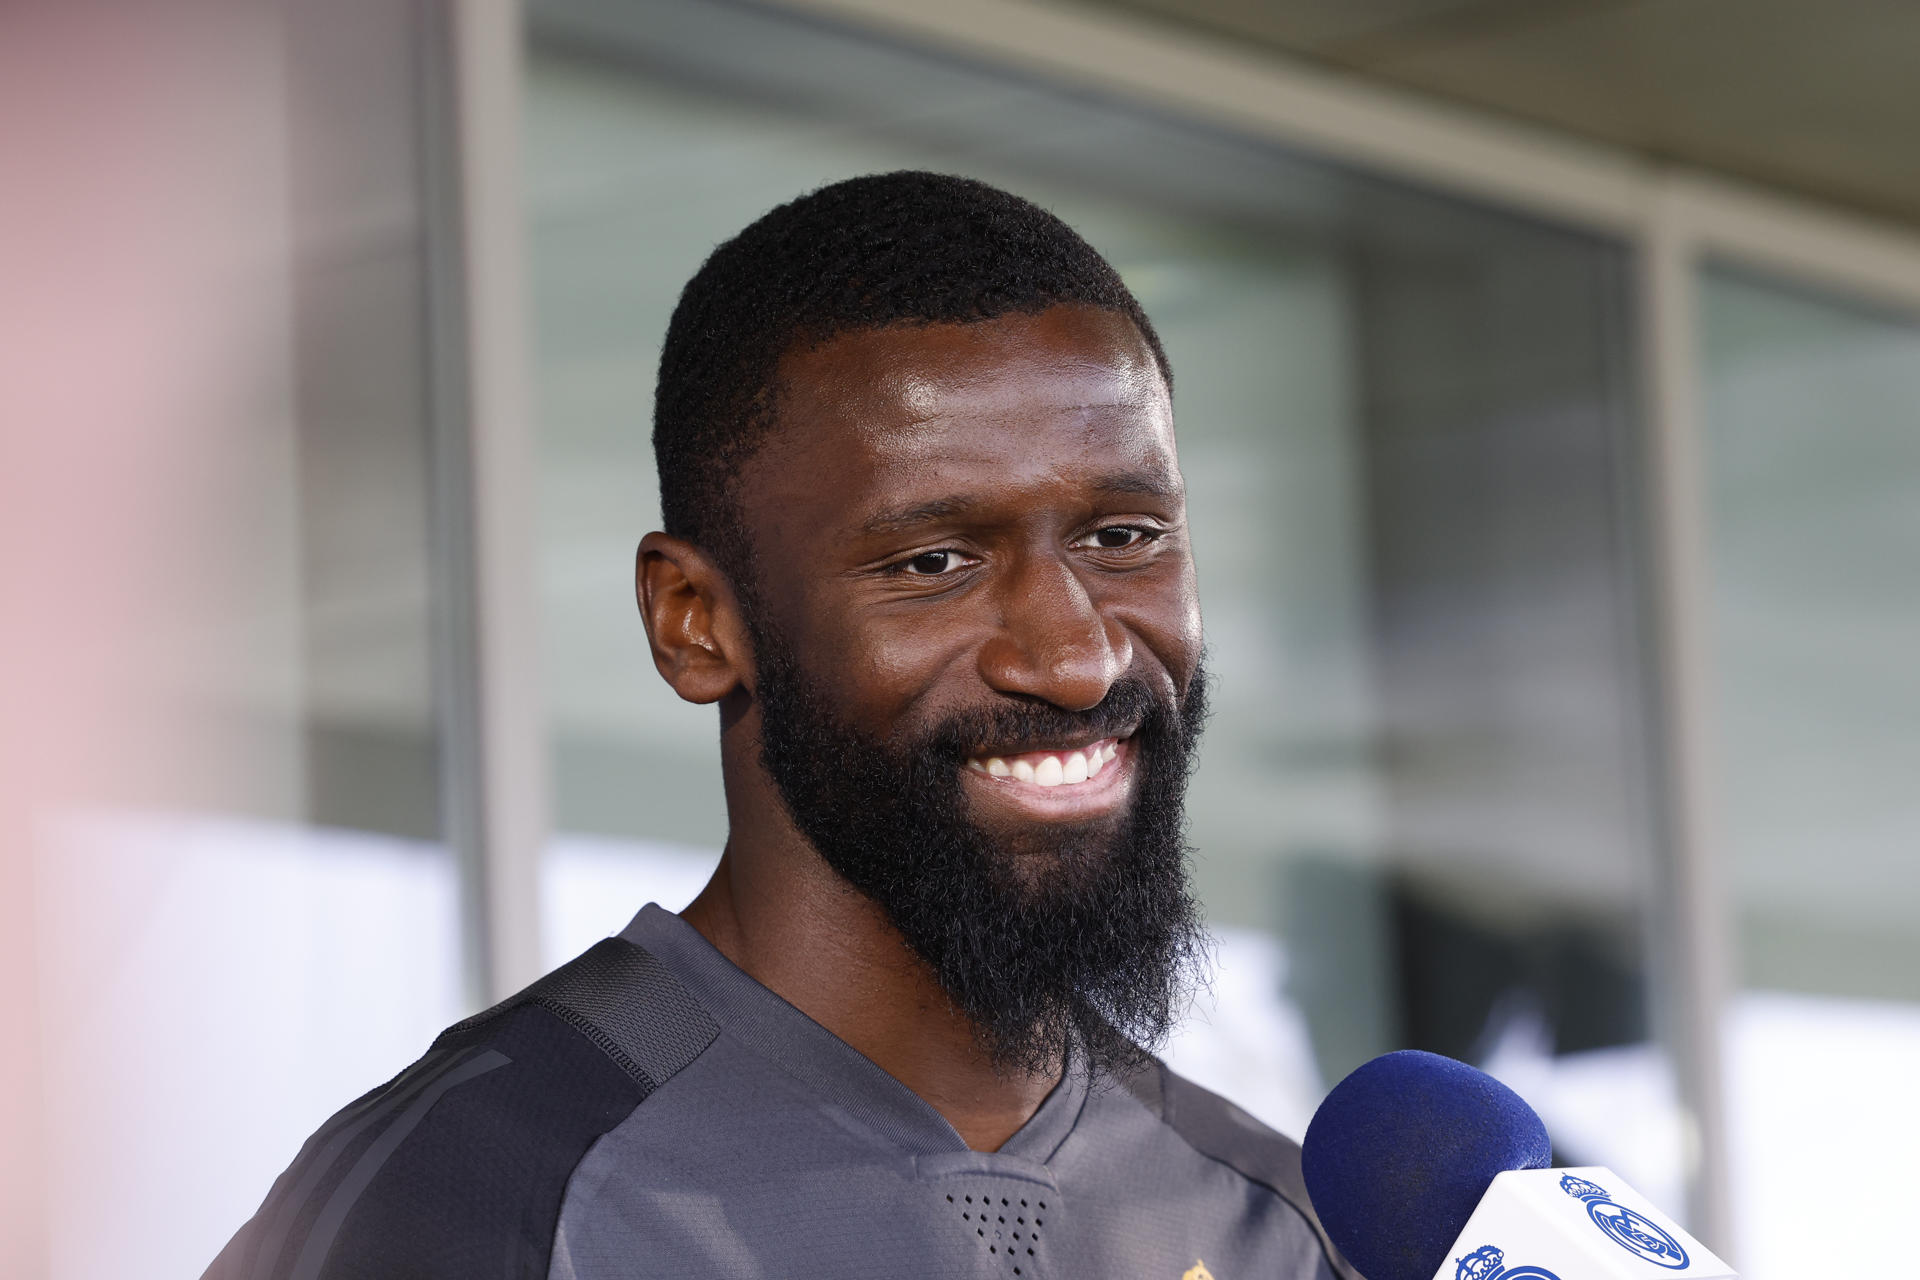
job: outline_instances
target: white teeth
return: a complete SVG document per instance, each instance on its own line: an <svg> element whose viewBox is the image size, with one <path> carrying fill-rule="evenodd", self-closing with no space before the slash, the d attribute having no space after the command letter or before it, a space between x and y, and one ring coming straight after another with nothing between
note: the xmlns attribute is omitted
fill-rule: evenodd
<svg viewBox="0 0 1920 1280"><path fill-rule="evenodd" d="M1064 754L1049 753L1009 760L999 756L969 758L967 767L996 778L1008 778L1049 788L1082 783L1098 775L1118 754L1117 742L1110 741Z"/></svg>

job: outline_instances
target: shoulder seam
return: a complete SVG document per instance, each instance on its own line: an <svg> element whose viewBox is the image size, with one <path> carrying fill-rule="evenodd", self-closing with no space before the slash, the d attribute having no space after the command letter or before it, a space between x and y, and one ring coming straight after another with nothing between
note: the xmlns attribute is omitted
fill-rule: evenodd
<svg viewBox="0 0 1920 1280"><path fill-rule="evenodd" d="M1184 1144L1198 1155L1226 1169L1244 1181L1267 1190L1297 1215L1312 1232L1323 1253L1327 1252L1320 1238L1320 1232L1312 1215L1304 1209L1284 1190L1266 1179L1250 1173L1224 1158L1197 1145L1191 1137L1163 1117L1159 1117L1160 1123L1168 1129Z"/></svg>
<svg viewBox="0 0 1920 1280"><path fill-rule="evenodd" d="M1286 1189L1201 1145L1169 1116L1170 1105L1167 1095L1167 1082L1172 1073L1164 1063L1154 1057L1144 1069L1130 1074L1123 1082L1126 1089L1142 1107L1192 1151L1231 1172L1245 1181L1268 1191L1296 1215L1307 1228L1334 1275L1361 1280L1333 1247L1310 1205L1303 1205ZM1225 1105L1232 1105L1224 1099L1218 1099ZM1150 1083L1142 1077L1152 1076ZM1201 1088L1188 1082L1190 1088Z"/></svg>
<svg viewBox="0 0 1920 1280"><path fill-rule="evenodd" d="M640 1091L642 1102L662 1083L657 1081L598 1025L570 1006L553 999L542 996L529 998L525 1003L539 1007L560 1019L581 1034L631 1078Z"/></svg>
<svg viewBox="0 0 1920 1280"><path fill-rule="evenodd" d="M450 1027L435 1044L477 1028L524 1004L538 1005L581 1034L635 1083L643 1099L701 1055L719 1035L719 1025L661 961L638 945L616 936L603 941L505 1001Z"/></svg>

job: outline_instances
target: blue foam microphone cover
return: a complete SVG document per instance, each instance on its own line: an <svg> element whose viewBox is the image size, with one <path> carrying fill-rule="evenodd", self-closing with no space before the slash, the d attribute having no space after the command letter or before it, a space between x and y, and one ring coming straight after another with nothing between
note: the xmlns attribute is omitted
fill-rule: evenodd
<svg viewBox="0 0 1920 1280"><path fill-rule="evenodd" d="M1474 1067L1436 1054L1402 1050L1378 1057L1359 1067L1334 1088L1315 1113L1302 1142L1303 1174L1313 1207L1331 1239L1367 1280L1432 1280L1496 1175L1509 1170L1548 1168L1551 1162L1550 1142L1540 1117L1512 1090Z"/></svg>

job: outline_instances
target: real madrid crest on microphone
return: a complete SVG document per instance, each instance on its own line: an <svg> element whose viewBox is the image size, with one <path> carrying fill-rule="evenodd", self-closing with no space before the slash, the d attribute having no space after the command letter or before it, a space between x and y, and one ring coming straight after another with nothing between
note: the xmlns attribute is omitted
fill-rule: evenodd
<svg viewBox="0 0 1920 1280"><path fill-rule="evenodd" d="M1507 1269L1504 1265L1504 1251L1493 1245L1484 1245L1456 1261L1455 1280L1561 1280L1552 1272L1536 1266L1521 1266Z"/></svg>
<svg viewBox="0 0 1920 1280"><path fill-rule="evenodd" d="M1568 1174L1560 1179L1560 1187L1567 1195L1583 1202L1592 1221L1614 1242L1648 1262L1673 1270L1685 1270L1690 1264L1689 1254L1675 1238L1643 1214L1613 1202L1604 1187Z"/></svg>

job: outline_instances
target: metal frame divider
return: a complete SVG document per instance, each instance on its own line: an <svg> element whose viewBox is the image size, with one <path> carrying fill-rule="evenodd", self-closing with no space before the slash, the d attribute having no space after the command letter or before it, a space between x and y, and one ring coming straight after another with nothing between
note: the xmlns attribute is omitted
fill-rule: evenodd
<svg viewBox="0 0 1920 1280"><path fill-rule="evenodd" d="M519 138L522 112L523 22L519 0L420 0L429 322L432 333L433 505L443 830L461 866L462 912L470 1001L489 1004L523 987L540 972L538 872L547 826L548 781L538 647L538 588L534 550L534 458L529 406L525 233L521 213Z"/></svg>
<svg viewBox="0 0 1920 1280"><path fill-rule="evenodd" d="M1667 894L1660 951L1674 985L1663 1011L1687 1117L1682 1136L1690 1215L1701 1234L1725 1257L1733 1239L1727 1160L1721 1021L1731 991L1729 909L1723 877L1713 726L1715 685L1712 677L1704 445L1699 408L1697 248L1687 230L1684 201L1660 198L1648 235L1640 241L1637 309L1642 368L1643 459L1648 535L1654 682L1664 781L1659 807L1666 858L1656 882Z"/></svg>

